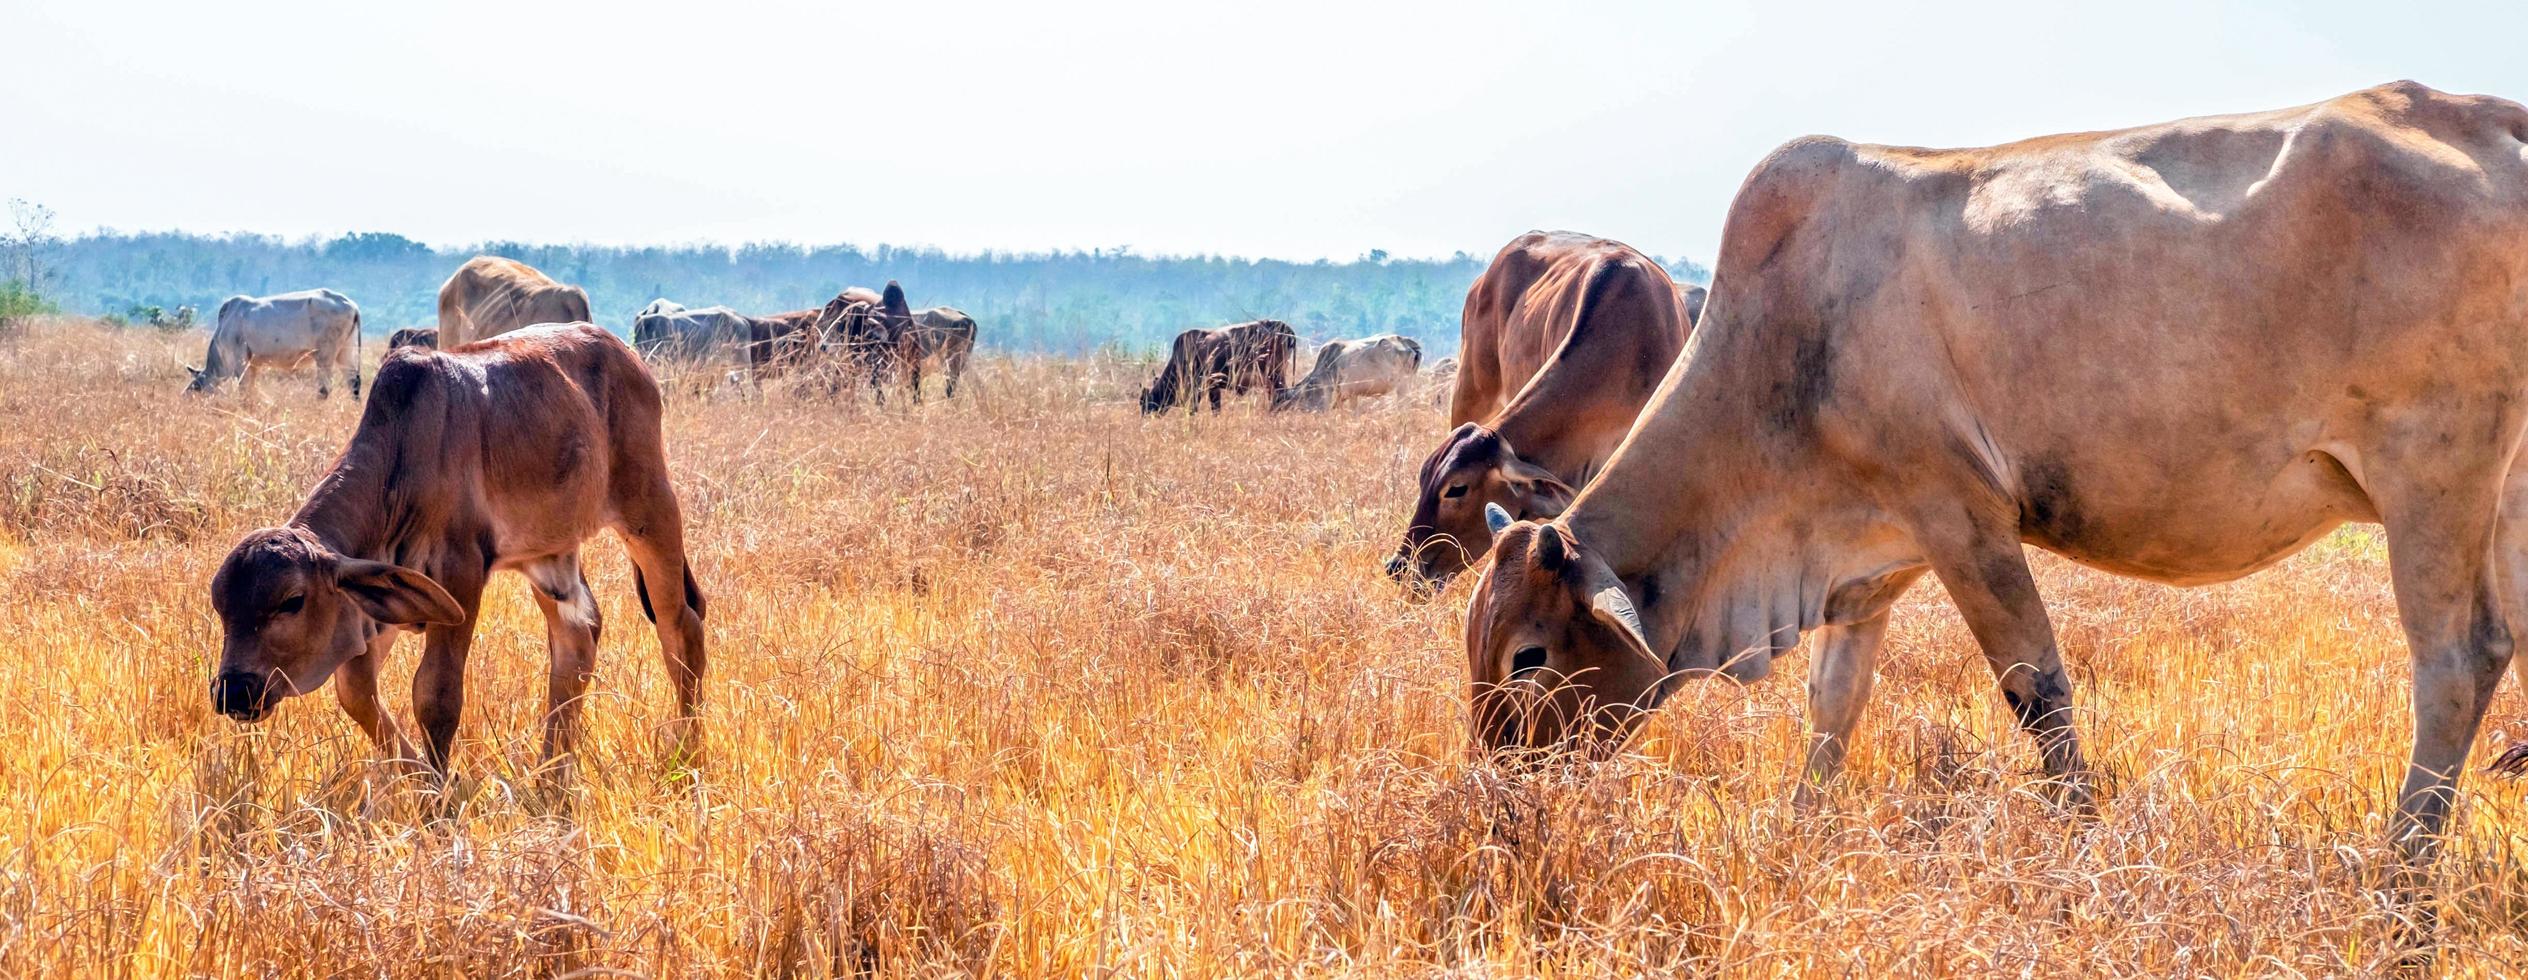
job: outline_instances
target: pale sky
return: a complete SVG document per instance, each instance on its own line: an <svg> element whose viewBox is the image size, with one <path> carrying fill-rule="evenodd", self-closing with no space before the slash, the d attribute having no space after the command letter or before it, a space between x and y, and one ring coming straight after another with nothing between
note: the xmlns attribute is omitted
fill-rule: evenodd
<svg viewBox="0 0 2528 980"><path fill-rule="evenodd" d="M1709 262L1728 200L1749 168L1779 142L1808 133L1916 145L1959 145L2299 104L2406 76L2443 89L2528 99L2528 2L2393 3L2176 2L1265 3L1237 12L1203 2L785 4L781 3L161 3L120 0L0 0L0 194L49 204L64 229L251 231L295 237L381 229L448 246L494 239L622 244L776 240L931 245L954 251L1132 246L1144 252L1347 259L1375 247L1400 255L1486 254L1528 227L1571 228Z"/></svg>

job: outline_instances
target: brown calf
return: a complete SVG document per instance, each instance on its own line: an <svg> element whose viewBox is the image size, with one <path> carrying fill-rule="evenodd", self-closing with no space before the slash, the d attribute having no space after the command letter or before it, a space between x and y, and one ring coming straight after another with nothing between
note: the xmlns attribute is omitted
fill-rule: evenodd
<svg viewBox="0 0 2528 980"><path fill-rule="evenodd" d="M545 752L566 765L577 739L579 704L593 670L601 627L598 607L578 566L580 544L611 526L627 544L645 613L653 619L677 693L680 741L690 750L705 660L702 597L686 561L681 514L664 458L659 388L630 348L601 327L580 323L522 329L451 351L395 350L381 364L357 432L287 525L250 532L229 554L211 582L211 600L225 631L219 667L209 691L217 711L241 722L259 721L283 698L313 691L332 677L343 709L393 758L412 759L411 748L377 700L377 672L399 632L423 630L426 644L412 690L430 768L444 774L464 698L463 674L485 582L494 570L517 570L530 580L547 623L551 660Z"/></svg>

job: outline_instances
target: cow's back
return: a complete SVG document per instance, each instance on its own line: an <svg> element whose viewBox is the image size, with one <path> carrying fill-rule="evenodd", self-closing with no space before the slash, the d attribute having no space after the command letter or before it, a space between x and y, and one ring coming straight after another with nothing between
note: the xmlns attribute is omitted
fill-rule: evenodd
<svg viewBox="0 0 2528 980"><path fill-rule="evenodd" d="M2179 582L2195 574L2239 574L2299 547L2306 512L2366 517L2370 504L2351 475L2435 437L2405 428L2459 391L2528 396L2528 292L2509 284L2528 281L2528 110L2504 100L2447 96L2402 82L2306 107L1962 150L1867 146L1816 137L1788 144L1757 167L1733 202L1693 372L1713 374L1696 389L1741 391L1779 447L1844 456L1954 460L2031 508L2030 540L2113 569ZM2271 541L2236 539L2237 526L2290 527ZM1683 407L1655 407L1680 419L1662 439L1689 439ZM2307 466L2313 452L2339 463Z"/></svg>
<svg viewBox="0 0 2528 980"><path fill-rule="evenodd" d="M1588 286L1608 273L1657 280L1662 290L1674 290L1663 268L1622 243L1574 233L1537 231L1524 234L1504 247L1469 291L1462 314L1460 360L1456 391L1451 403L1451 426L1494 418L1561 351L1579 322ZM1689 323L1640 323L1634 337L1615 337L1622 349L1609 351L1618 361L1658 360L1654 372L1663 372L1682 346Z"/></svg>
<svg viewBox="0 0 2528 980"><path fill-rule="evenodd" d="M351 341L359 325L359 308L346 296L334 290L321 288L259 297L235 296L223 302L216 315L213 343L235 344L257 353L313 350L319 345Z"/></svg>
<svg viewBox="0 0 2528 980"><path fill-rule="evenodd" d="M655 382L627 344L603 328L584 323L537 325L452 350L396 349L380 364L354 444L379 440L397 445L400 458L433 461L398 474L411 483L397 488L429 509L473 511L472 507L427 507L442 494L478 494L495 527L473 530L494 535L500 554L521 555L575 546L580 536L610 521L611 480L627 457L651 458L661 451L659 394Z"/></svg>
<svg viewBox="0 0 2528 980"><path fill-rule="evenodd" d="M574 286L565 286L525 263L494 256L478 256L464 263L440 288L440 336L443 346L454 347L533 324L584 322L593 319L585 292Z"/></svg>

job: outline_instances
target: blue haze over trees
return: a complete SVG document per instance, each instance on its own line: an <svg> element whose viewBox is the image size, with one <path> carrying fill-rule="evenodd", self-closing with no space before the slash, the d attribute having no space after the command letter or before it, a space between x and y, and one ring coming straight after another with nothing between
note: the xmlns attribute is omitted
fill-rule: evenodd
<svg viewBox="0 0 2528 980"><path fill-rule="evenodd" d="M468 248L435 248L393 233L361 232L327 240L291 241L253 234L119 233L108 231L49 243L43 293L66 312L125 318L150 307L215 309L224 297L330 286L362 304L366 329L374 333L435 322L436 288L458 264L477 253L517 258L589 291L596 315L611 329L626 331L632 312L660 295L690 305L721 304L759 315L818 306L845 286L902 281L914 305L962 307L982 324L987 346L1008 351L1068 354L1108 348L1129 352L1155 351L1181 329L1261 318L1284 319L1309 340L1393 332L1421 339L1434 357L1455 351L1463 295L1499 243L1444 259L1397 259L1372 248L1353 261L1296 262L1205 256L1144 256L1127 247L1073 252L959 254L891 246L759 244L624 247L491 242ZM1691 261L1663 260L1681 277L1703 282L1708 274Z"/></svg>

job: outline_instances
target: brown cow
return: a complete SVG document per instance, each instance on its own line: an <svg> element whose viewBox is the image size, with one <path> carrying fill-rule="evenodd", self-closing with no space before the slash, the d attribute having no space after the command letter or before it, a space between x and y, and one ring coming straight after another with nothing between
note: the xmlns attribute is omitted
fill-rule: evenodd
<svg viewBox="0 0 2528 980"><path fill-rule="evenodd" d="M1387 573L1423 594L1462 571L1485 542L1483 509L1497 503L1521 518L1551 518L1613 451L1682 349L1691 328L1674 283L1658 263L1619 242L1565 232L1529 232L1505 246L1470 290L1464 306L1460 360L1451 411L1453 430L1426 459L1418 475L1416 505L1401 544L1387 565Z"/></svg>
<svg viewBox="0 0 2528 980"><path fill-rule="evenodd" d="M1679 298L1680 306L1686 317L1689 326L1699 323L1703 309L1708 298L1708 290L1705 286L1681 282L1676 282L1675 287Z"/></svg>
<svg viewBox="0 0 2528 980"><path fill-rule="evenodd" d="M1621 736L1690 674L1758 677L1807 630L1823 631L1810 663L1810 787L1838 772L1870 686L1891 605L1927 572L1936 575L1973 633L2007 703L2074 804L2087 801L2087 766L2075 732L2071 684L2023 543L2121 574L2182 586L2231 580L2275 563L2347 521L2382 523L2414 680L2413 742L2391 832L2412 871L2432 857L2482 716L2511 659L2528 573L2528 144L2528 108L2499 98L2450 96L2404 81L2297 108L1958 150L1862 145L1817 136L1784 145L1748 176L1728 213L1707 322L1604 470L1553 523L1500 522L1490 570L1474 595L1465 633L1478 746L1555 746L1571 735Z"/></svg>
<svg viewBox="0 0 2528 980"><path fill-rule="evenodd" d="M913 367L910 383L915 399L920 397L920 366L935 360L940 363L946 374L943 397L953 398L975 345L978 331L975 321L961 310L951 307L933 307L913 311L909 342L906 346L906 353Z"/></svg>
<svg viewBox="0 0 2528 980"><path fill-rule="evenodd" d="M423 630L427 639L412 690L430 768L444 774L464 697L463 673L485 582L494 570L517 570L530 580L547 623L551 658L544 751L566 768L578 734L579 705L594 666L601 624L597 605L578 567L579 546L602 528L613 527L628 547L643 609L654 620L677 696L680 739L689 751L704 667L703 598L687 563L679 503L669 481L661 428L660 389L631 349L605 329L581 323L539 326L447 353L405 348L386 356L351 442L287 525L250 532L228 555L211 582L211 600L225 637L210 695L217 711L241 722L259 721L283 698L311 692L333 677L342 707L391 758L413 760L412 750L376 697L377 674L399 632Z"/></svg>
<svg viewBox="0 0 2528 980"><path fill-rule="evenodd" d="M884 293L863 287L848 287L827 302L819 313L811 331L819 352L834 359L844 373L865 372L877 402L884 403L883 386L904 356L901 349L912 314L899 284L891 280Z"/></svg>
<svg viewBox="0 0 2528 980"><path fill-rule="evenodd" d="M480 255L464 264L442 285L439 294L439 338L443 348L453 348L534 324L584 322L592 320L588 297L582 289L560 283L520 261Z"/></svg>
<svg viewBox="0 0 2528 980"><path fill-rule="evenodd" d="M773 375L799 365L811 357L815 348L815 326L823 309L813 308L752 318L747 361L758 377Z"/></svg>
<svg viewBox="0 0 2528 980"><path fill-rule="evenodd" d="M438 332L436 328L428 327L405 327L394 331L387 340L387 348L390 352L394 350L409 347L430 350L438 349Z"/></svg>
<svg viewBox="0 0 2528 980"><path fill-rule="evenodd" d="M1215 413L1220 410L1224 388L1243 395L1258 384L1266 388L1268 405L1282 396L1296 351L1296 334L1287 323L1275 320L1260 320L1216 328L1197 328L1184 331L1174 340L1169 359L1140 397L1144 414L1163 413L1181 402L1194 412L1206 394Z"/></svg>

